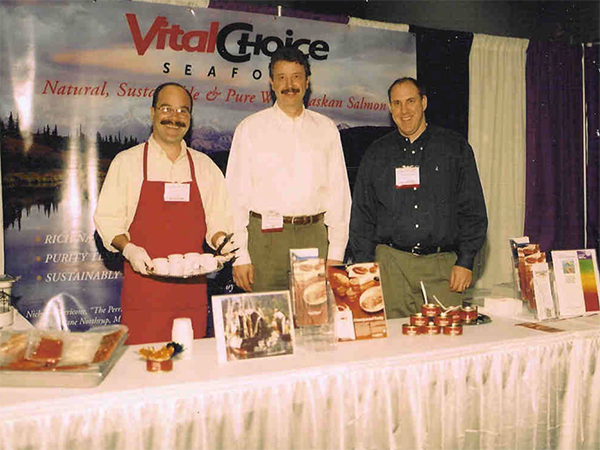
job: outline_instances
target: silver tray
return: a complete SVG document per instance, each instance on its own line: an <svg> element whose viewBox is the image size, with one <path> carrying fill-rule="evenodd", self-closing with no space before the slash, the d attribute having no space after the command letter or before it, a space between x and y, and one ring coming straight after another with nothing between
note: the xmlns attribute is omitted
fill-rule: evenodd
<svg viewBox="0 0 600 450"><path fill-rule="evenodd" d="M167 279L187 279L202 276L211 273L219 271L225 266L219 261L216 269L212 271L205 271L201 269L196 270L186 275L180 275L182 276L174 275L165 275L156 273L150 269L148 271L148 275L153 278L169 280Z"/></svg>
<svg viewBox="0 0 600 450"><path fill-rule="evenodd" d="M99 385L106 377L111 370L127 349L124 344L128 336L128 331L126 326L120 325L125 329L114 349L105 361L98 363L91 363L75 369L61 370L43 370L39 371L19 370L0 370L0 387L46 387L79 388L93 387ZM40 330L35 330L32 332L40 332Z"/></svg>

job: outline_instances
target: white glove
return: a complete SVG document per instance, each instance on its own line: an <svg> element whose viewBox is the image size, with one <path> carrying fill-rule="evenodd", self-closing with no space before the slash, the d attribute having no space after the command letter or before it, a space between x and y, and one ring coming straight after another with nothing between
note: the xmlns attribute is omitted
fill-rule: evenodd
<svg viewBox="0 0 600 450"><path fill-rule="evenodd" d="M224 256L231 257L228 259L230 259L234 256L233 251L238 249L232 237L220 250L220 256ZM219 249L226 237L226 235L222 235L217 238L216 244L216 248Z"/></svg>
<svg viewBox="0 0 600 450"><path fill-rule="evenodd" d="M151 259L145 249L134 244L130 242L123 248L122 254L129 261L134 271L147 275L147 268L153 268L153 264Z"/></svg>

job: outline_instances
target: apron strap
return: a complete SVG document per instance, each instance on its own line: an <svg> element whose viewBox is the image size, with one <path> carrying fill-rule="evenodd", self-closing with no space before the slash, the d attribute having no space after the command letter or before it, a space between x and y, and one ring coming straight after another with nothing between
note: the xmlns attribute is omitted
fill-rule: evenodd
<svg viewBox="0 0 600 450"><path fill-rule="evenodd" d="M143 181L146 181L147 179L147 164L148 146L148 142L147 140L144 147L143 164Z"/></svg>
<svg viewBox="0 0 600 450"><path fill-rule="evenodd" d="M191 154L187 148L186 147L186 151L190 167L192 182L197 185L195 173L195 167L192 159Z"/></svg>

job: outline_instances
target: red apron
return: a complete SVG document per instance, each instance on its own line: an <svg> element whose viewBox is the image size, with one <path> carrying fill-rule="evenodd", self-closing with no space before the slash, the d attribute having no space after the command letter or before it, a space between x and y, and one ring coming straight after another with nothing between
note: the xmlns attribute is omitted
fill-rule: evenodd
<svg viewBox="0 0 600 450"><path fill-rule="evenodd" d="M191 317L195 338L205 337L207 318L207 297L206 278L174 279L157 279L142 275L134 271L127 260L124 266L124 276L121 295L122 323L128 325L130 334L127 343L131 345L154 342L167 342L171 340L172 320L179 317ZM130 227L131 242L146 249L151 258L165 257L170 254L194 252L203 253L202 248L206 233L205 213L196 180L194 166L189 150L187 154L192 178L190 185L190 202L164 201L165 182L147 181L148 142L144 149L143 166L143 181L139 201L133 221Z"/></svg>

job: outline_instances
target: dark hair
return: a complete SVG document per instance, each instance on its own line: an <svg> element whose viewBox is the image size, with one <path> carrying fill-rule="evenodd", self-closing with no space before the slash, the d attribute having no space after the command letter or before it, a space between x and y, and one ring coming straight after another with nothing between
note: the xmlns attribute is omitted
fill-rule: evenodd
<svg viewBox="0 0 600 450"><path fill-rule="evenodd" d="M280 47L271 57L269 65L269 75L272 80L273 76L273 69L276 62L281 61L296 62L304 67L306 77L309 77L311 74L310 65L307 58L305 54L298 49L294 47Z"/></svg>
<svg viewBox="0 0 600 450"><path fill-rule="evenodd" d="M388 100L391 101L391 92L393 88L397 85L403 84L408 82L414 84L417 88L421 97L426 96L426 86L421 83L415 79L411 77L403 77L397 79L392 83L388 89Z"/></svg>
<svg viewBox="0 0 600 450"><path fill-rule="evenodd" d="M182 88L187 94L190 100L190 113L192 112L193 108L193 100L191 95L187 89L182 85L178 83L174 82L167 82L158 86L155 90L153 96L152 103L152 107L156 109L156 106L159 94L162 89L168 86L176 86Z"/></svg>

